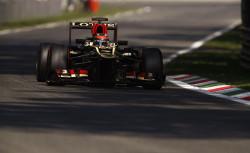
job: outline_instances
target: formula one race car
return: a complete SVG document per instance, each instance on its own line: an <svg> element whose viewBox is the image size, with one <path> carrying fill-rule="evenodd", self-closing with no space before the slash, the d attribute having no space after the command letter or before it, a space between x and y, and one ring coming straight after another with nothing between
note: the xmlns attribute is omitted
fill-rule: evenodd
<svg viewBox="0 0 250 153"><path fill-rule="evenodd" d="M69 26L69 45L67 46L47 43L43 43L40 45L40 49L38 53L37 68L37 81L42 82L47 82L48 85L56 85L68 83L78 83L95 84L107 87L112 87L115 85L142 86L146 89L160 89L164 81L163 64L161 51L157 48L131 47L126 47L129 43L126 41L117 41L117 23L107 23L108 19L99 17L100 18L92 18L92 22L71 22ZM84 39L76 39L74 45L72 42L72 29L87 29L91 30L91 37ZM110 38L109 33L113 33L112 40Z"/></svg>

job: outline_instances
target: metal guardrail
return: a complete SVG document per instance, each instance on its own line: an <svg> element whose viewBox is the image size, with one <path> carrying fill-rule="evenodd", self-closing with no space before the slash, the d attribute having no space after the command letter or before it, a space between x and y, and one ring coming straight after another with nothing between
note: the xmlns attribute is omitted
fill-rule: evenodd
<svg viewBox="0 0 250 153"><path fill-rule="evenodd" d="M241 59L241 65L246 68L249 69L250 69L250 13L249 15L250 7L250 1L248 0L242 0L242 6L241 4L242 12L242 26L243 24L242 33L242 42Z"/></svg>

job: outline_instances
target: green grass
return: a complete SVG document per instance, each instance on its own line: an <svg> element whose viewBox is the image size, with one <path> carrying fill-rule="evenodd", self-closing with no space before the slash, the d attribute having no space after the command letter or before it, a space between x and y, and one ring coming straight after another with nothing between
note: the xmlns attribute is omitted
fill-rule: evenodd
<svg viewBox="0 0 250 153"><path fill-rule="evenodd" d="M62 21L66 21L71 20L88 17L95 16L102 16L114 14L118 12L123 12L131 9L132 8L120 7L114 7L110 6L102 5L101 10L97 13L95 14L87 12L80 11L80 10L72 12L64 12L62 15L58 16L47 17L32 19L25 20L13 22L4 23L0 24L0 30L17 28L31 26L53 22Z"/></svg>
<svg viewBox="0 0 250 153"><path fill-rule="evenodd" d="M237 86L241 88L250 90L250 72L245 69L241 67L240 62L241 38L241 31L239 26L233 30L227 33L220 37L210 41L201 48L191 53L183 55L179 57L172 62L167 65L168 75L183 74L187 73L189 74L198 75L212 79L222 82Z"/></svg>

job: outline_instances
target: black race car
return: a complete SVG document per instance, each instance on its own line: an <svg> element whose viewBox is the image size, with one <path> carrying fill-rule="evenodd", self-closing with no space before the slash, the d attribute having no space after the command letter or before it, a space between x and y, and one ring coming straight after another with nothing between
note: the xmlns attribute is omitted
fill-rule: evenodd
<svg viewBox="0 0 250 153"><path fill-rule="evenodd" d="M71 22L69 26L69 45L67 46L56 44L44 43L40 44L40 49L38 53L37 68L37 81L42 82L47 82L48 85L56 85L70 83L78 83L102 85L108 87L112 87L115 85L142 86L147 89L159 89L162 87L164 80L162 55L160 49L156 48L132 47L126 47L129 43L126 41L117 41L117 23L108 23L108 18L92 18L92 22ZM72 42L72 30L76 29L87 29L91 30L91 37L84 39L76 39L74 45ZM108 33L113 33L112 40L111 40Z"/></svg>

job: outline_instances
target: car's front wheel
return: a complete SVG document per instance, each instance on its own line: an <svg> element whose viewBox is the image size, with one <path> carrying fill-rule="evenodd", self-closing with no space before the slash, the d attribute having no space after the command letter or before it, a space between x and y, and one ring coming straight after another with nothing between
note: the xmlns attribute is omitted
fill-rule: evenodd
<svg viewBox="0 0 250 153"><path fill-rule="evenodd" d="M45 82L47 78L47 74L48 70L47 66L48 60L48 55L51 45L52 44L46 43L41 43L38 51L36 67L36 77L38 82Z"/></svg>
<svg viewBox="0 0 250 153"><path fill-rule="evenodd" d="M147 80L143 81L143 85L142 86L146 89L161 89L162 86L164 81L163 67L163 63L162 54L159 48L144 48L142 54L142 60L141 67L141 71L148 74L152 74L152 80Z"/></svg>
<svg viewBox="0 0 250 153"><path fill-rule="evenodd" d="M48 55L48 70L47 83L48 85L52 85L60 83L57 76L56 71L58 69L67 69L68 67L68 48L62 45L52 45L50 51Z"/></svg>

